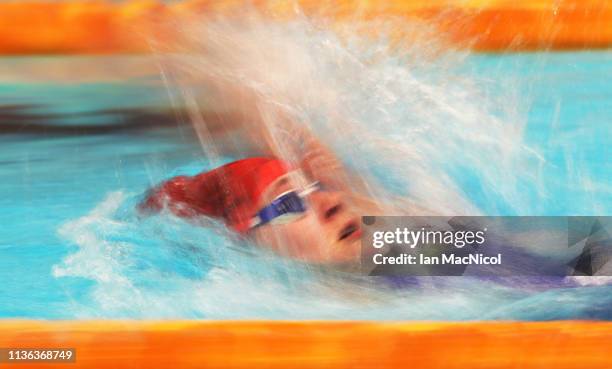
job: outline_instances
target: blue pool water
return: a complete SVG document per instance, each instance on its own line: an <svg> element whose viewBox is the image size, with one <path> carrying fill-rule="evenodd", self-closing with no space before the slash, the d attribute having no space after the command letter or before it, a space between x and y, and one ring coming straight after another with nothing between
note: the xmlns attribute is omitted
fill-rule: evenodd
<svg viewBox="0 0 612 369"><path fill-rule="evenodd" d="M501 285L485 281L461 280L422 280L417 286L388 291L360 278L319 271L239 246L219 228L202 229L165 215L140 220L133 208L142 193L153 184L178 173L193 173L230 159L225 157L211 159L205 155L188 124L172 111L171 99L152 68L132 78L115 79L112 71L82 81L78 77L89 73L76 68L58 78L46 65L74 65L132 62L136 57L19 58L0 60L0 69L13 70L16 77L0 83L0 317L66 319L110 317L144 318L397 319L523 319L612 318L612 283L604 278L553 286ZM612 215L612 51L468 56L453 75L476 80L484 101L471 101L476 107L493 101L492 115L502 112L506 120L521 122L522 143L536 154L528 156L525 166L538 169L526 176L517 164L515 174L489 171L500 164L492 156L472 167L465 161L461 170L443 165L444 160L455 163L443 146L436 149L440 154L429 166L446 172L462 198L482 214L535 215ZM384 175L393 165L371 173L394 191L393 177ZM30 78L31 69L46 71L48 78ZM473 135L489 133L473 131L476 126L467 126L462 130ZM408 118L396 124L412 125Z"/></svg>

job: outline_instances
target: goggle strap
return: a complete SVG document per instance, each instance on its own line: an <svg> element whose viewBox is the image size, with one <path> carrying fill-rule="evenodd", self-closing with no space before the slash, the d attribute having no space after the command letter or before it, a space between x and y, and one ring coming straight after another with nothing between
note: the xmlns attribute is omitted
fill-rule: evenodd
<svg viewBox="0 0 612 369"><path fill-rule="evenodd" d="M258 216L260 215L255 215L250 221L249 228L254 228L260 225L261 225L262 222L260 217Z"/></svg>
<svg viewBox="0 0 612 369"><path fill-rule="evenodd" d="M315 181L309 185L303 190L299 193L300 198L301 197L305 197L319 189L320 186L318 181Z"/></svg>

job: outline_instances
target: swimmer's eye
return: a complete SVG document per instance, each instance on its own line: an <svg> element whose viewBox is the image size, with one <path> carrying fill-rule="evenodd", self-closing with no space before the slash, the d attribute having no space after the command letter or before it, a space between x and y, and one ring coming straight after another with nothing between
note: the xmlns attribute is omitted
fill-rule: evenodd
<svg viewBox="0 0 612 369"><path fill-rule="evenodd" d="M303 216L307 209L305 199L308 195L320 189L320 183L314 182L299 191L293 190L284 192L279 195L268 205L261 209L251 222L251 227L256 227L267 223L276 224L285 224L297 220Z"/></svg>

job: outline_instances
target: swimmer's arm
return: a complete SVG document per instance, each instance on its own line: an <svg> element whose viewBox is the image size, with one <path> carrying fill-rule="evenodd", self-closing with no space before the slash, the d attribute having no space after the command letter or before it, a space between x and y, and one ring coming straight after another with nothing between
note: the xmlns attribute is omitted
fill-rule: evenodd
<svg viewBox="0 0 612 369"><path fill-rule="evenodd" d="M224 88L223 92L226 110L222 112L210 112L200 115L199 119L193 119L198 136L205 146L212 141L216 152L239 157L258 155L267 155L281 158L301 168L307 176L331 186L345 190L355 185L350 179L346 169L335 153L313 133L306 124L300 123L282 108L266 101L244 88ZM236 102L232 107L227 107L227 99Z"/></svg>
<svg viewBox="0 0 612 369"><path fill-rule="evenodd" d="M259 122L251 128L251 133L246 134L252 145L258 147L260 152L283 159L300 168L308 178L321 182L325 186L346 191L357 183L349 178L349 174L342 162L335 154L330 147L320 140L309 128L307 124L300 123L280 113L276 118L277 125L271 129L264 122ZM252 133L253 128L259 132Z"/></svg>
<svg viewBox="0 0 612 369"><path fill-rule="evenodd" d="M208 107L214 107L215 110L192 118L199 138L205 148L213 141L215 153L241 157L260 155L268 155L283 159L299 167L312 179L342 190L350 190L361 186L360 176L351 176L341 161L329 147L310 130L309 125L299 121L297 114L288 107L271 100L251 87L223 79L211 77L202 82L207 86L208 94L203 99ZM329 119L339 119L337 116Z"/></svg>

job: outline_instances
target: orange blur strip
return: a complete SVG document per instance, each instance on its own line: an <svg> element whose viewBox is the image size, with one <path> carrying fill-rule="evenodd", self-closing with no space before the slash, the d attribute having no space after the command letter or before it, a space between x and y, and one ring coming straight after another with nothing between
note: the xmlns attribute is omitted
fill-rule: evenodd
<svg viewBox="0 0 612 369"><path fill-rule="evenodd" d="M395 0L384 2L360 0L337 0L334 6L320 6L321 2L313 0L299 0L305 14L320 14L340 20L352 21L356 17L369 18L384 15L392 15L426 20L437 25L456 45L482 51L522 50L539 49L599 48L612 46L612 4L606 0L543 0L525 3L499 0L474 0L461 2L462 7L449 7L442 0ZM177 22L201 13L210 14L239 14L245 2L238 0L187 0L165 4L157 0L135 0L119 3L99 0L87 1L70 0L61 2L28 1L0 2L0 54L99 53L137 53L150 51L149 39L160 32L160 24ZM253 0L257 8L269 14L291 15L292 1Z"/></svg>
<svg viewBox="0 0 612 369"><path fill-rule="evenodd" d="M57 347L76 348L76 364L46 364L45 367L95 368L273 368L425 368L559 368L610 368L610 353L612 349L612 323L559 321L553 322L417 323L319 322L209 322L187 321L149 322L125 321L81 321L59 322L27 321L0 321L0 347L45 348ZM10 365L0 363L0 367L28 368L34 366L25 363Z"/></svg>

